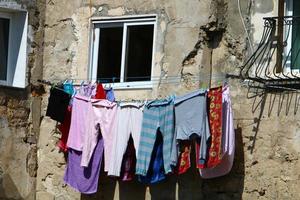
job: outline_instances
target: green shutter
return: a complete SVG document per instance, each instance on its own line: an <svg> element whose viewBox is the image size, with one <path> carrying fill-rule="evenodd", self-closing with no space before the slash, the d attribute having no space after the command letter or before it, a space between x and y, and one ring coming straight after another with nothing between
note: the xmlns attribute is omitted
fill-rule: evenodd
<svg viewBox="0 0 300 200"><path fill-rule="evenodd" d="M292 44L291 60L292 60L291 64L291 68L294 69L300 69L300 17L299 19L295 19L293 20L292 37ZM298 0L293 0L293 16L300 16L300 1Z"/></svg>

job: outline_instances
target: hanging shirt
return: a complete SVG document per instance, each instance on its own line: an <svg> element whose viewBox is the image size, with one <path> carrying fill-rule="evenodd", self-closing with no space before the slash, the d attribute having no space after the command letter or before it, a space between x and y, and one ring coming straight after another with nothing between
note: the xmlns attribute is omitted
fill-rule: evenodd
<svg viewBox="0 0 300 200"><path fill-rule="evenodd" d="M216 166L213 168L200 169L199 171L202 178L213 178L223 176L229 173L232 167L234 159L235 147L235 136L233 120L233 115L229 91L229 87L225 86L223 89L222 98L222 132L223 136L222 141L222 154L223 154L221 162Z"/></svg>
<svg viewBox="0 0 300 200"><path fill-rule="evenodd" d="M176 140L188 140L195 136L199 138L201 137L201 143L199 151L198 160L204 163L207 157L206 152L207 154L207 146L210 135L209 125L208 121L207 110L207 97L206 90L198 90L200 91L193 92L183 96L175 98L175 136ZM177 142L173 142L177 147L177 148L173 148L172 155L172 161L174 164L177 163L178 151L178 145Z"/></svg>
<svg viewBox="0 0 300 200"><path fill-rule="evenodd" d="M61 123L63 123L65 115L66 115L67 108L69 104L71 96L62 89L54 87L53 86L50 90L50 95L48 100L48 104L46 114L46 116L48 116L52 119L57 121Z"/></svg>

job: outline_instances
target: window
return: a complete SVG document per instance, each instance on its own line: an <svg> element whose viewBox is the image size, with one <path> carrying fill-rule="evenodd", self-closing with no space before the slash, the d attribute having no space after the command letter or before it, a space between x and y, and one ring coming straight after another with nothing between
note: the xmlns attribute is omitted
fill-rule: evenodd
<svg viewBox="0 0 300 200"><path fill-rule="evenodd" d="M15 10L0 8L0 85L7 86L22 88L26 87L26 59L27 29L27 12L25 11Z"/></svg>
<svg viewBox="0 0 300 200"><path fill-rule="evenodd" d="M116 87L136 88L139 87L151 87L151 80L153 61L154 44L155 36L156 16L144 16L142 17L120 18L111 18L100 20L93 20L92 22L94 26L93 31L92 38L90 78L94 80L99 80L104 83L114 83Z"/></svg>
<svg viewBox="0 0 300 200"><path fill-rule="evenodd" d="M284 4L285 8L285 16L291 16L294 18L288 19L291 23L288 23L284 28L284 35L285 35L284 39L286 39L286 47L284 51L284 55L283 59L286 60L287 69L300 72L300 39L299 35L300 35L300 1L298 0L285 0Z"/></svg>

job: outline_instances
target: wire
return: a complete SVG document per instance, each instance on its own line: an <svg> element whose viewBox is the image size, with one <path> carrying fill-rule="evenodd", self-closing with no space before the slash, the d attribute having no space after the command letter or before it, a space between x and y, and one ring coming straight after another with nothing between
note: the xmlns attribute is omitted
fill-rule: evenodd
<svg viewBox="0 0 300 200"><path fill-rule="evenodd" d="M253 47L253 44L248 31L246 26L245 23L242 13L241 9L240 0L237 0L239 13L242 23L244 29L246 33L248 41L250 46L251 51L252 55L254 51Z"/></svg>

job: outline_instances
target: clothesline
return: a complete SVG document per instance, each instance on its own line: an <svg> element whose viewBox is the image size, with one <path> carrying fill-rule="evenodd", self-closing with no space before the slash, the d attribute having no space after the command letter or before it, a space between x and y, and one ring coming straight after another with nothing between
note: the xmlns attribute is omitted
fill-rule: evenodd
<svg viewBox="0 0 300 200"><path fill-rule="evenodd" d="M73 85L78 86L84 83L96 81L101 83L104 84L109 84L113 87L116 83L118 86L118 88L128 88L132 87L131 83L134 83L134 87L144 87L154 85L158 85L179 84L183 82L183 80L187 81L188 82L196 82L212 80L217 80L221 83L218 85L222 85L225 82L227 82L229 78L233 78L227 75L220 75L206 76L198 75L176 76L137 76L127 77L127 80L140 79L138 80L126 82L115 82L115 80L120 78L111 78L113 77L107 78L88 79L84 78L72 78L60 79L54 78L56 79L51 79L51 81L43 80L38 80L39 82L50 85L55 85L52 81L60 83L62 83L66 80L73 81ZM150 80L143 80L141 79L146 79L147 78ZM107 81L110 79L112 82Z"/></svg>
<svg viewBox="0 0 300 200"><path fill-rule="evenodd" d="M78 94L71 98L68 87L64 87L65 92L51 88L46 115L60 122L59 130L63 134L58 144L59 148L69 154L64 179L65 183L83 193L91 194L97 191L101 165L105 166L104 170L109 176L116 177L123 181L129 181L137 177L139 181L145 184L152 184L161 182L174 173L179 175L187 172L191 165L191 145L195 146L195 156L196 168L202 177L211 178L222 176L230 172L234 157L234 138L233 119L228 85L207 90L201 89L181 96L171 97L150 102L117 103L109 99L101 84L95 84L97 88L95 99L91 99L91 83L78 90ZM70 86L66 82L65 86Z"/></svg>

